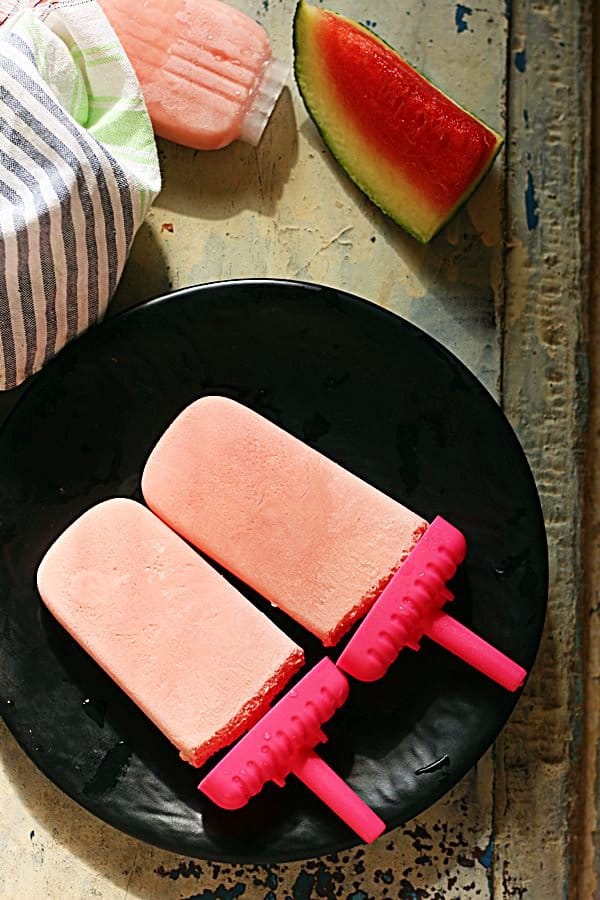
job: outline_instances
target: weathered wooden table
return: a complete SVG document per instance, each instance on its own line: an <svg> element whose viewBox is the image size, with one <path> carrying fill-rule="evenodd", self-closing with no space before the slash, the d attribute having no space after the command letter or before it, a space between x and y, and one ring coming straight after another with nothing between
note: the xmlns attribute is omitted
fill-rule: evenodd
<svg viewBox="0 0 600 900"><path fill-rule="evenodd" d="M499 398L526 448L542 496L548 529L552 584L547 629L533 677L506 731L474 771L425 815L370 847L336 857L277 867L227 866L175 857L123 836L74 805L34 768L5 729L0 728L0 896L3 900L103 897L275 900L414 898L546 898L600 896L592 829L597 821L598 591L584 590L581 561L587 553L589 575L599 567L594 552L600 521L590 504L584 533L584 453L589 420L590 453L600 448L598 412L588 402L587 366L589 245L588 177L592 34L586 0L490 0L481 8L443 0L331 0L332 7L369 24L455 97L507 135L505 153L467 208L428 248L421 248L367 202L333 163L305 113L291 79L259 149L236 145L211 155L160 144L165 189L138 238L112 311L179 286L233 277L272 276L318 281L348 289L393 309L435 335L467 363ZM237 3L266 25L278 56L290 59L293 0ZM591 467L586 493L600 497L600 481ZM14 404L17 394L0 398L0 419ZM600 337L597 320L591 317L593 337Z"/></svg>

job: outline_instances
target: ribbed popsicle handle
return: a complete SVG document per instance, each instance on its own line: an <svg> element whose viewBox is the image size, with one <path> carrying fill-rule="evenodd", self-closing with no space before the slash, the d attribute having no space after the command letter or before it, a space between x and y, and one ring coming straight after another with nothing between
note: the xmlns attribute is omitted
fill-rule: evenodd
<svg viewBox="0 0 600 900"><path fill-rule="evenodd" d="M474 668L486 675L510 691L515 691L522 685L527 674L526 670L453 618L444 613L439 613L428 625L425 631L425 635L459 657Z"/></svg>
<svg viewBox="0 0 600 900"><path fill-rule="evenodd" d="M337 664L342 670L361 681L375 681L383 676L405 646L418 651L420 638L426 631L426 624L452 596L445 585L455 574L466 553L466 541L460 531L440 517L436 517L387 585L339 657Z"/></svg>
<svg viewBox="0 0 600 900"><path fill-rule="evenodd" d="M355 792L313 751L309 751L307 755L301 757L294 764L292 772L328 806L352 829L367 843L371 843L385 831L385 824Z"/></svg>

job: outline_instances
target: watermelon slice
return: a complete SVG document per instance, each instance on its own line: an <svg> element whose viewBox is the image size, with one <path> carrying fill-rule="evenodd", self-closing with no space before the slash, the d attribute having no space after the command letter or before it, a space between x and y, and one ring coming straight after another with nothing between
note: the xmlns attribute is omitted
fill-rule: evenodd
<svg viewBox="0 0 600 900"><path fill-rule="evenodd" d="M294 23L295 76L306 107L327 146L349 176L374 203L421 242L426 243L439 231L471 194L490 167L502 144L502 138L477 118L463 109L413 68L388 45L368 29L351 20L325 9L314 7L302 0L297 5Z"/></svg>

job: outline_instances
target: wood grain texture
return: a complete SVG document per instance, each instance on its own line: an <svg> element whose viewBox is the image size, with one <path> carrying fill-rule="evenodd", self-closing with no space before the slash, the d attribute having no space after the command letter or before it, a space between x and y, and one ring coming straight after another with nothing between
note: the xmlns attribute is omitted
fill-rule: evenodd
<svg viewBox="0 0 600 900"><path fill-rule="evenodd" d="M498 858L494 871L494 897L577 897L578 872L582 843L580 778L583 723L582 660L584 594L582 571L582 455L587 424L586 341L588 265L588 182L591 62L590 12L584 2L513 4L510 56L510 140L508 150L508 242L503 379L503 405L517 430L533 468L542 499L549 542L551 590L547 625L541 651L526 696L497 744L494 832Z"/></svg>
<svg viewBox="0 0 600 900"><path fill-rule="evenodd" d="M592 860L590 829L578 824L577 784L582 737L580 642L582 631L580 463L584 400L581 378L586 309L584 284L585 224L582 208L585 158L579 135L585 135L586 37L585 0L547 2L492 0L480 8L443 0L332 0L325 4L371 25L443 88L503 131L507 59L511 75L508 189L508 255L503 244L503 159L454 222L427 249L419 246L369 204L331 160L307 118L291 79L258 150L238 144L213 154L195 153L164 142L160 145L165 187L137 240L112 312L175 287L232 277L269 276L321 281L368 297L411 319L446 344L503 400L538 476L548 522L553 584L548 630L536 671L505 735L458 787L421 818L364 850L287 866L237 868L176 857L126 837L92 818L45 780L0 726L0 789L4 836L0 846L0 897L4 900L103 897L302 900L315 898L433 900L521 898L545 900L576 893L576 836ZM262 21L271 33L276 54L290 60L292 0L233 3ZM14 400L1 398L0 419Z"/></svg>
<svg viewBox="0 0 600 900"><path fill-rule="evenodd" d="M590 400L586 467L584 523L585 528L584 564L586 601L583 611L584 682L583 687L584 720L583 725L580 789L582 804L579 856L578 897L600 897L600 470L596 462L600 459L600 216L599 172L596 161L600 158L600 117L597 113L600 96L600 71L596 63L593 78L592 114L591 223L591 257L589 327L587 344L589 348L589 394ZM597 5L594 10L593 58L597 61L600 50L600 10Z"/></svg>

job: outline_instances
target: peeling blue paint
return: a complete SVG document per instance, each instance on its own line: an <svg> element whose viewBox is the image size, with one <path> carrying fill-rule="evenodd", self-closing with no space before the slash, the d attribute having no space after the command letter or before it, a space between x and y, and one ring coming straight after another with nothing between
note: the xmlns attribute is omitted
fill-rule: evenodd
<svg viewBox="0 0 600 900"><path fill-rule="evenodd" d="M419 900L424 895L421 889L415 887L408 879L404 878L401 882L399 896L400 900Z"/></svg>
<svg viewBox="0 0 600 900"><path fill-rule="evenodd" d="M494 844L493 838L490 838L488 844L483 852L478 858L479 863L486 869L490 869L492 865L493 858Z"/></svg>
<svg viewBox="0 0 600 900"><path fill-rule="evenodd" d="M527 58L526 57L526 48L523 48L522 50L515 52L514 60L515 66L519 72L524 73L526 69Z"/></svg>
<svg viewBox="0 0 600 900"><path fill-rule="evenodd" d="M506 19L510 21L512 9L512 0L505 0L504 15Z"/></svg>
<svg viewBox="0 0 600 900"><path fill-rule="evenodd" d="M472 8L462 4L457 4L455 14L455 22L457 30L459 34L469 30L465 16L472 16Z"/></svg>
<svg viewBox="0 0 600 900"><path fill-rule="evenodd" d="M525 191L525 201L527 224L529 230L535 230L539 223L538 203L537 201L534 180L531 171L527 172L527 187Z"/></svg>
<svg viewBox="0 0 600 900"><path fill-rule="evenodd" d="M529 124L529 114L527 109L525 108L523 111L523 116L525 124L528 128Z"/></svg>
<svg viewBox="0 0 600 900"><path fill-rule="evenodd" d="M314 887L314 875L312 875L303 869L300 872L292 888L292 892L293 900L311 900L313 885Z"/></svg>
<svg viewBox="0 0 600 900"><path fill-rule="evenodd" d="M181 862L176 868L168 869L161 865L153 871L161 878L168 878L175 881L181 877L186 879L193 878L199 880L203 874L203 868L197 863L190 859L189 862Z"/></svg>
<svg viewBox="0 0 600 900"><path fill-rule="evenodd" d="M221 885L214 891L207 889L200 894L195 894L185 900L236 900L236 898L240 897L245 893L246 887L243 883L239 883L232 888L228 889Z"/></svg>
<svg viewBox="0 0 600 900"><path fill-rule="evenodd" d="M326 900L335 900L337 892L332 872L329 871L325 866L321 865L318 869L316 875L316 893L319 898L326 898Z"/></svg>
<svg viewBox="0 0 600 900"><path fill-rule="evenodd" d="M363 890L358 890L353 893L348 895L347 900L369 900L368 896Z"/></svg>

